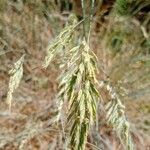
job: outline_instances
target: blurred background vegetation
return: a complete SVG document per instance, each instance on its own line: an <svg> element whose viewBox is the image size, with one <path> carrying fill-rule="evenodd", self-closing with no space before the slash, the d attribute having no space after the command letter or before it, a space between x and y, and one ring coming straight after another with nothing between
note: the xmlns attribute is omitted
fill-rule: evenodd
<svg viewBox="0 0 150 150"><path fill-rule="evenodd" d="M59 60L54 61L45 72L41 67L47 46L62 29L67 20L68 15L72 12L76 14L79 20L83 20L82 13L81 4L80 0L0 0L0 149L8 150L19 149L47 149L54 150L63 149L63 135L59 126L52 125L52 122L56 115L57 109L55 95L57 91L57 80L56 76L60 73L58 66ZM90 45L98 57L98 62L99 72L98 77L99 81L104 80L109 80L121 98L126 107L127 117L132 127L132 132L137 149L142 150L146 150L150 149L149 141L150 139L150 0L96 0L94 8L94 16L91 29ZM107 150L117 150L122 149L118 140L113 131L104 123L103 110L100 105L99 110L99 123L96 132L92 130L88 140L87 149L95 149L98 147ZM8 89L9 76L8 72L13 65L24 53L26 53L24 65L24 76L19 87L14 94L11 114L8 113L8 109L5 102ZM108 95L107 91L99 89L103 99L103 103L107 102ZM86 15L90 15L90 0L85 0ZM77 35L82 31L82 26L77 29Z"/></svg>

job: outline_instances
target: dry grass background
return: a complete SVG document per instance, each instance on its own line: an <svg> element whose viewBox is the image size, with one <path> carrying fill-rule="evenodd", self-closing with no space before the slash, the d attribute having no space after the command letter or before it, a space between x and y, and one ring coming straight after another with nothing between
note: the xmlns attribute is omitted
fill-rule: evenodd
<svg viewBox="0 0 150 150"><path fill-rule="evenodd" d="M52 149L60 150L65 148L61 125L52 123L56 120L57 107L56 105L57 81L57 77L60 72L58 68L58 62L56 61L50 64L49 68L46 70L41 69L42 63L44 59L46 49L49 42L57 35L64 25L67 18L59 12L59 7L55 5L53 1L38 1L34 2L29 0L24 3L7 0L6 1L0 0L0 149L5 150L16 150L20 149L33 150L54 150ZM144 67L140 68L137 63L133 64L133 68L131 72L124 77L124 79L128 78L131 79L130 84L125 84L124 86L128 91L129 95L124 97L123 102L126 107L127 117L131 124L135 144L139 150L150 150L149 140L150 142L150 117L150 107L149 103L150 99L149 82L150 82L149 78L143 79L145 87L139 82L131 82L135 79L133 74L136 74L139 78L144 76L140 74L140 73ZM119 67L120 59L118 55L114 60L111 54L104 51L106 43L105 37L101 42L104 31L106 30L101 26L100 32L95 32L94 29L91 35L91 47L93 48L99 59L100 69L103 68L113 81L113 85L115 86L119 84L116 80L121 77L121 68L124 71L127 61L123 66ZM99 123L96 131L92 130L88 138L87 149L96 149L101 148L105 150L122 150L122 147L117 137L110 127L105 123L105 119L103 116L103 109L100 104L98 112L99 116ZM8 72L12 67L13 63L21 57L23 53L26 53L24 65L24 75L19 87L13 95L12 110L11 115L8 111L8 107L5 102L7 94L9 78ZM104 100L108 95L106 90L100 91ZM137 34L135 34L135 45L137 35L140 35L138 25L133 26L133 28L137 27ZM102 26L108 25L107 28L111 28L111 24L101 22ZM119 73L111 72L117 66ZM104 78L105 74L99 74L99 80ZM124 59L125 58L131 55L130 53L123 54ZM140 93L142 88L146 88L141 95ZM129 39L129 43L133 44L131 39ZM145 73L149 74L149 67L146 72ZM137 45L137 50L141 46ZM97 148L95 145L95 140L97 144ZM100 65L104 63L104 67ZM97 21L95 18L95 25Z"/></svg>

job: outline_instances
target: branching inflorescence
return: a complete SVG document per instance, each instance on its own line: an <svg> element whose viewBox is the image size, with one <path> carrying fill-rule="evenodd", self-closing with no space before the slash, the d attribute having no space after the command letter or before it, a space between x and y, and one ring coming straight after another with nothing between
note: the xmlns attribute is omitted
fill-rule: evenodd
<svg viewBox="0 0 150 150"><path fill-rule="evenodd" d="M111 83L104 84L104 81L101 85L107 86L106 87L107 91L108 91L111 98L111 101L108 102L106 106L107 115L106 117L108 124L110 124L114 129L117 133L123 145L125 145L126 149L128 150L132 150L134 149L130 133L130 125L126 118L125 113L125 107L122 103L114 89L110 84Z"/></svg>
<svg viewBox="0 0 150 150"><path fill-rule="evenodd" d="M75 52L74 53L68 67L67 71L63 73L61 77L60 78L60 82L59 89L60 87L59 98L64 101L68 101L67 115L68 115L67 119L68 125L71 125L70 134L70 141L71 149L77 149L81 150L85 148L88 132L90 125L92 125L96 117L96 105L98 97L98 92L93 84L97 83L96 76L95 78L95 73L97 69L95 60L96 60L95 56L92 51L91 52L89 48L85 41L83 41L80 45L70 50Z"/></svg>
<svg viewBox="0 0 150 150"><path fill-rule="evenodd" d="M99 95L95 85L98 83L96 79L96 74L97 70L96 59L97 59L94 53L90 49L86 41L83 40L77 45L72 42L74 35L74 29L77 25L76 26L77 22L72 20L72 21L69 20L70 23L67 24L65 28L56 39L54 43L49 47L45 61L43 67L47 68L50 62L57 54L61 53L61 49L63 49L64 54L61 59L62 63L61 65L63 70L59 78L59 91L57 96L59 104L58 111L59 109L58 118L61 119L62 114L62 110L66 110L64 115L66 115L65 120L63 120L65 124L63 128L67 133L69 129L69 135L68 139L69 143L68 148L74 150L84 150L86 145L87 138L90 127L94 122L96 118L97 106L97 102ZM129 124L126 119L124 113L124 107L119 99L112 89L110 85L108 85L107 88L112 99L107 106L107 117L108 123L112 125L116 129L119 136L121 140L125 144L126 144L128 149L132 150L133 148L129 131Z"/></svg>
<svg viewBox="0 0 150 150"><path fill-rule="evenodd" d="M96 64L96 57L89 47L85 41L83 41L77 46L73 46L67 53L68 58L63 66L67 67L66 68L62 73L59 78L59 91L58 95L59 103L59 109L60 113L62 108L63 110L63 103L67 104L67 108L66 112L67 116L67 126L71 126L69 133L70 142L70 146L68 146L72 149L79 149L81 150L85 148L88 132L90 126L94 121L96 117L96 104L98 96L98 92L93 84L97 83L96 76L95 78L95 73L97 69ZM70 30L70 25L68 24L63 31L63 34L61 33L58 37L54 43L49 49L43 66L46 67L48 66L51 60L55 55L55 54L59 53L59 48L66 47L70 41L70 37L72 37L74 25L73 25ZM62 36L64 34L64 33L68 35L66 37ZM66 56L63 57L66 59ZM62 61L63 63L63 59L62 57Z"/></svg>
<svg viewBox="0 0 150 150"><path fill-rule="evenodd" d="M71 14L68 20L68 22L66 26L61 32L55 39L53 43L51 44L50 45L47 50L47 54L45 58L45 60L43 66L45 68L47 68L49 64L53 58L54 57L65 47L69 45L69 44L72 40L75 26L77 23L77 19L75 15L73 14Z"/></svg>

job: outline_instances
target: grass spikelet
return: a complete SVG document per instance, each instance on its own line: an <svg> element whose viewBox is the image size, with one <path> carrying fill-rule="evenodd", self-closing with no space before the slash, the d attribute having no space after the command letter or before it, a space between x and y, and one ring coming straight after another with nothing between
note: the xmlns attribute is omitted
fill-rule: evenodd
<svg viewBox="0 0 150 150"><path fill-rule="evenodd" d="M11 111L12 96L14 91L17 89L20 83L21 79L23 75L23 66L24 58L25 54L14 64L14 68L12 68L9 72L10 75L9 88L7 95L7 103L9 106L9 111Z"/></svg>
<svg viewBox="0 0 150 150"><path fill-rule="evenodd" d="M107 104L106 108L107 112L107 119L109 124L113 126L113 127L117 133L121 141L125 146L127 150L132 150L134 149L130 133L130 125L125 116L125 107L121 102L121 101L118 97L114 90L110 85L109 83L107 86L107 90L108 90L111 97L111 101Z"/></svg>
<svg viewBox="0 0 150 150"><path fill-rule="evenodd" d="M98 93L94 85L97 81L95 75L96 70L97 70L96 66L96 62L94 54L91 51L85 41L83 41L80 46L73 48L74 52L68 67L66 71L62 74L59 80L60 80L60 86L59 99L63 101L63 102L67 101L68 102L67 111L68 119L67 117L68 126L71 126L69 133L70 135L70 148L74 150L75 149L84 150L87 138L89 128L93 123L96 118L96 106L98 95Z"/></svg>
<svg viewBox="0 0 150 150"><path fill-rule="evenodd" d="M47 50L47 54L44 61L43 66L45 68L47 68L54 56L56 55L65 47L72 41L73 36L74 28L77 23L77 19L75 15L73 14L72 13L69 17L68 21L66 25L66 26L56 38L53 43L49 46Z"/></svg>

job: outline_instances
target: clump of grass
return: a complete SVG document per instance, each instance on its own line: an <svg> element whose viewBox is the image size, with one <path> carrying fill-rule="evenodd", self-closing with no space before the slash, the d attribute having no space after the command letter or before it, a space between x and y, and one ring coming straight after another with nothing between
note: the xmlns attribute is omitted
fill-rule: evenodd
<svg viewBox="0 0 150 150"><path fill-rule="evenodd" d="M12 97L12 96L14 92L18 87L22 78L23 74L23 66L24 58L25 54L23 55L22 56L14 65L14 69L13 67L9 72L10 75L9 88L7 95L7 103L9 106L9 111L11 111Z"/></svg>
<svg viewBox="0 0 150 150"><path fill-rule="evenodd" d="M121 16L124 16L128 14L128 0L117 0L115 3L114 9L117 14Z"/></svg>

